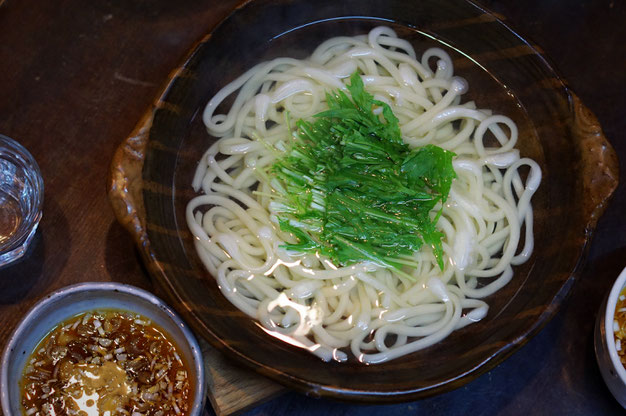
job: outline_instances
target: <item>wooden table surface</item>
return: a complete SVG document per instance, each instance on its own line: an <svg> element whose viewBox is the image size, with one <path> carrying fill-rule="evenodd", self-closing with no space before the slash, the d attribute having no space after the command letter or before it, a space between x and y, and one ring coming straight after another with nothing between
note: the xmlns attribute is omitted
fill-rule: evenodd
<svg viewBox="0 0 626 416"><path fill-rule="evenodd" d="M128 135L167 80L168 74L184 58L192 44L230 12L238 1L162 0L0 0L0 133L12 137L28 148L40 165L45 184L44 215L31 249L25 259L0 271L0 349L25 312L44 295L63 286L84 281L117 281L153 289L129 236L115 220L105 192L110 161L118 144ZM504 363L460 389L430 399L397 405L365 406L311 399L292 392L249 411L248 415L379 414L441 414L510 415L528 414L573 415L618 414L621 410L602 381L593 352L593 327L596 313L607 290L626 263L626 196L622 169L620 185L604 217L600 220L584 271L558 314L543 331ZM505 17L522 35L540 44L574 90L598 118L621 160L626 160L626 6L620 0L483 0L482 4Z"/></svg>

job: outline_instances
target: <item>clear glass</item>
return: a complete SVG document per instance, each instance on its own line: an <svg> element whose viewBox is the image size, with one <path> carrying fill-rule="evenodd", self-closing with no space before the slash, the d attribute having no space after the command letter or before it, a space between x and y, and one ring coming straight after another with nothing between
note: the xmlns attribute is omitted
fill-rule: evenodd
<svg viewBox="0 0 626 416"><path fill-rule="evenodd" d="M42 215L44 188L43 182L38 165L30 153L21 145L11 138L0 134L0 268L22 257L26 252L33 238Z"/></svg>

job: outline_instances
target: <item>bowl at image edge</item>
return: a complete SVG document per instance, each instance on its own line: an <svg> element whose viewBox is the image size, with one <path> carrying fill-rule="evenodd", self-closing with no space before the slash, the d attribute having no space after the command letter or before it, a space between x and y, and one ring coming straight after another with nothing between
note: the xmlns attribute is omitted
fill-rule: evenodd
<svg viewBox="0 0 626 416"><path fill-rule="evenodd" d="M626 285L626 267L616 280L601 307L598 313L596 321L594 337L595 347L595 353L602 376L607 386L617 401L626 409L626 370L620 359L616 346L614 328L614 318L617 304L619 297Z"/></svg>
<svg viewBox="0 0 626 416"><path fill-rule="evenodd" d="M97 310L122 310L143 315L162 328L177 345L182 357L192 374L190 378L193 384L193 400L190 413L185 416L198 416L202 414L206 395L206 385L202 353L196 339L185 322L164 302L149 292L130 285L108 282L90 282L65 287L48 295L34 306L25 316L9 338L0 362L0 396L1 408L5 416L19 416L23 414L21 407L21 393L19 383L28 358L40 342L53 328L80 313Z"/></svg>

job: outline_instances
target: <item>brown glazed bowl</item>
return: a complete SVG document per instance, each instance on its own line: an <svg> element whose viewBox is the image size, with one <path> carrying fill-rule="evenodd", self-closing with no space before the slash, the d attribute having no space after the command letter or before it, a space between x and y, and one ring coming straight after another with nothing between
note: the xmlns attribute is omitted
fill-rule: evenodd
<svg viewBox="0 0 626 416"><path fill-rule="evenodd" d="M255 0L244 3L196 46L183 66L174 72L168 86L130 138L120 146L112 165L110 196L119 220L133 233L151 274L169 296L169 300L201 336L225 354L260 373L310 395L371 402L410 400L457 388L497 365L521 346L547 323L568 293L579 273L594 227L618 181L616 156L595 119L556 73L539 47L524 40L498 17L468 0L343 0ZM346 363L325 363L309 353L270 337L222 296L216 284L197 258L184 217L186 203L195 195L190 185L198 160L212 142L200 119L205 104L221 87L258 62L277 56L306 57L320 41L335 35L361 34L380 24L390 26L420 51L434 44L447 50L454 60L455 72L468 80L470 87L467 98L475 100L481 108L490 108L515 120L520 130L519 146L522 153L535 159L542 168L544 180L534 199L536 247L532 260L515 269L514 279L502 290L487 299L491 309L484 320L456 332L436 346L384 364L365 366L353 360Z"/></svg>

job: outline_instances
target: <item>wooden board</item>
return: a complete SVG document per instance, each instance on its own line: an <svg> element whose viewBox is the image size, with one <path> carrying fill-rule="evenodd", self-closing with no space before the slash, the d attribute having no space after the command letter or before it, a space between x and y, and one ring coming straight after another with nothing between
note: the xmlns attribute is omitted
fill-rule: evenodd
<svg viewBox="0 0 626 416"><path fill-rule="evenodd" d="M203 353L208 386L208 396L213 408L218 416L234 415L242 412L284 392L284 387L249 370L237 366L208 344L205 340L201 338L200 343Z"/></svg>

